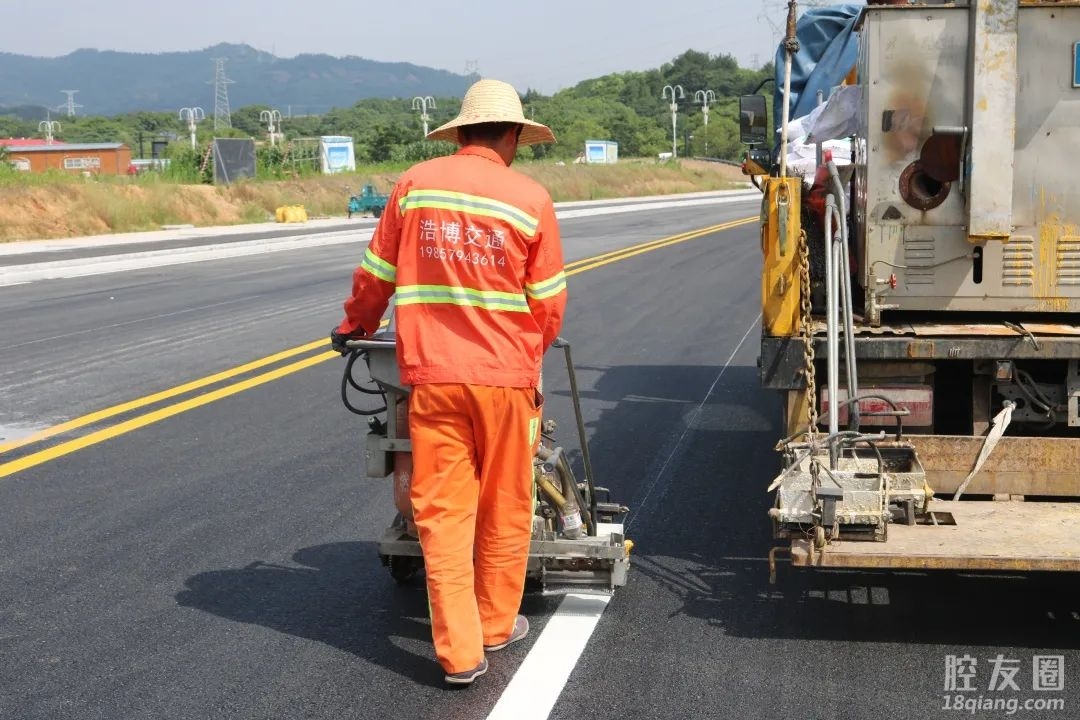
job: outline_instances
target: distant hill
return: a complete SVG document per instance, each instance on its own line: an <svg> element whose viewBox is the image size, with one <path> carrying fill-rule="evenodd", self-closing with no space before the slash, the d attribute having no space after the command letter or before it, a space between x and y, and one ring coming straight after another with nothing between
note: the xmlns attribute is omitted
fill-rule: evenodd
<svg viewBox="0 0 1080 720"><path fill-rule="evenodd" d="M210 117L214 108L214 58L226 58L226 74L233 83L227 86L231 109L259 103L279 108L284 115L290 105L294 114L323 113L334 107L349 107L362 98L409 97L417 95L462 96L472 79L466 76L407 63L380 62L352 56L343 57L309 54L283 59L246 45L223 44L199 51L146 54L83 49L55 59L0 53L0 107L45 106L54 108L67 102L61 90L78 90L79 114L112 115L135 111L176 111L182 107L200 105Z"/></svg>
<svg viewBox="0 0 1080 720"><path fill-rule="evenodd" d="M12 107L7 107L0 105L0 115L7 115L12 116L20 120L30 122L36 122L46 117L48 113L57 114L55 109L37 105L23 105Z"/></svg>

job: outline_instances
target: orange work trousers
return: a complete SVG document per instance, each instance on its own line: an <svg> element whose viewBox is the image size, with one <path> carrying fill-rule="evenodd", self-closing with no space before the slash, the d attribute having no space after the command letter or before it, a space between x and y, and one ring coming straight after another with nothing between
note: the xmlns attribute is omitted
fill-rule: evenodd
<svg viewBox="0 0 1080 720"><path fill-rule="evenodd" d="M538 441L542 400L535 389L491 387L461 384L419 384L410 393L409 424L413 464L410 497L423 554L436 658L448 674L474 669L484 658L483 646L504 642L512 632L523 594L533 516L532 460Z"/></svg>

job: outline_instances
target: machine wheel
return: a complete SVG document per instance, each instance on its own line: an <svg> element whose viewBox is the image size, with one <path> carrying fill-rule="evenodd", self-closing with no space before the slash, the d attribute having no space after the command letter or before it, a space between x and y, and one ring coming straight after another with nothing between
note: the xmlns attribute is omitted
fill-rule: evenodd
<svg viewBox="0 0 1080 720"><path fill-rule="evenodd" d="M373 210L373 214L375 218L380 218L382 213L382 208L380 207L375 207Z"/></svg>
<svg viewBox="0 0 1080 720"><path fill-rule="evenodd" d="M347 210L347 218L351 219L352 213L352 211L351 210Z"/></svg>
<svg viewBox="0 0 1080 720"><path fill-rule="evenodd" d="M409 583L415 576L422 566L422 559L410 556L390 556L388 559L388 565L390 573L394 580L399 584L403 585Z"/></svg>
<svg viewBox="0 0 1080 720"><path fill-rule="evenodd" d="M827 543L824 528L819 525L814 527L814 533L813 544L816 549L820 549L825 547Z"/></svg>

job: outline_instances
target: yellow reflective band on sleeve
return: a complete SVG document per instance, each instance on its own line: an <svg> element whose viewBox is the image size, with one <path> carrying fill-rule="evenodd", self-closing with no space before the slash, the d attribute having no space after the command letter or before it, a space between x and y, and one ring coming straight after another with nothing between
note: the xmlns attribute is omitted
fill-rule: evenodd
<svg viewBox="0 0 1080 720"><path fill-rule="evenodd" d="M529 283L525 286L527 297L537 300L543 300L557 295L566 289L566 277L564 272L560 271L559 273L551 278L535 283Z"/></svg>
<svg viewBox="0 0 1080 720"><path fill-rule="evenodd" d="M368 247L360 266L369 273L382 280L389 283L395 283L396 279L396 267L388 262L379 257Z"/></svg>
<svg viewBox="0 0 1080 720"><path fill-rule="evenodd" d="M520 209L503 202L480 196L444 190L425 190L415 189L409 191L406 196L400 199L399 206L402 213L415 209L426 208L455 211L498 219L506 222L529 237L535 235L539 224L538 220Z"/></svg>
<svg viewBox="0 0 1080 720"><path fill-rule="evenodd" d="M475 307L491 311L522 312L530 312L525 295L495 291L483 291L469 288L437 285L400 286L396 291L395 302L397 306L428 304L448 304Z"/></svg>

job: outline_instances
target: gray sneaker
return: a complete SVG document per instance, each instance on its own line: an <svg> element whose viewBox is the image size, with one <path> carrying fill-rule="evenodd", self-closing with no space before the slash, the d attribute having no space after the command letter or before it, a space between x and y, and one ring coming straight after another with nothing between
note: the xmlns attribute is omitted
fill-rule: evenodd
<svg viewBox="0 0 1080 720"><path fill-rule="evenodd" d="M491 652L500 650L512 643L522 639L527 636L529 629L528 619L521 615L518 615L515 620L514 627L509 638L505 641L501 643L484 647L485 651Z"/></svg>
<svg viewBox="0 0 1080 720"><path fill-rule="evenodd" d="M487 672L488 668L488 663L485 657L479 665L471 670L445 675L445 682L452 685L470 685L477 678Z"/></svg>

